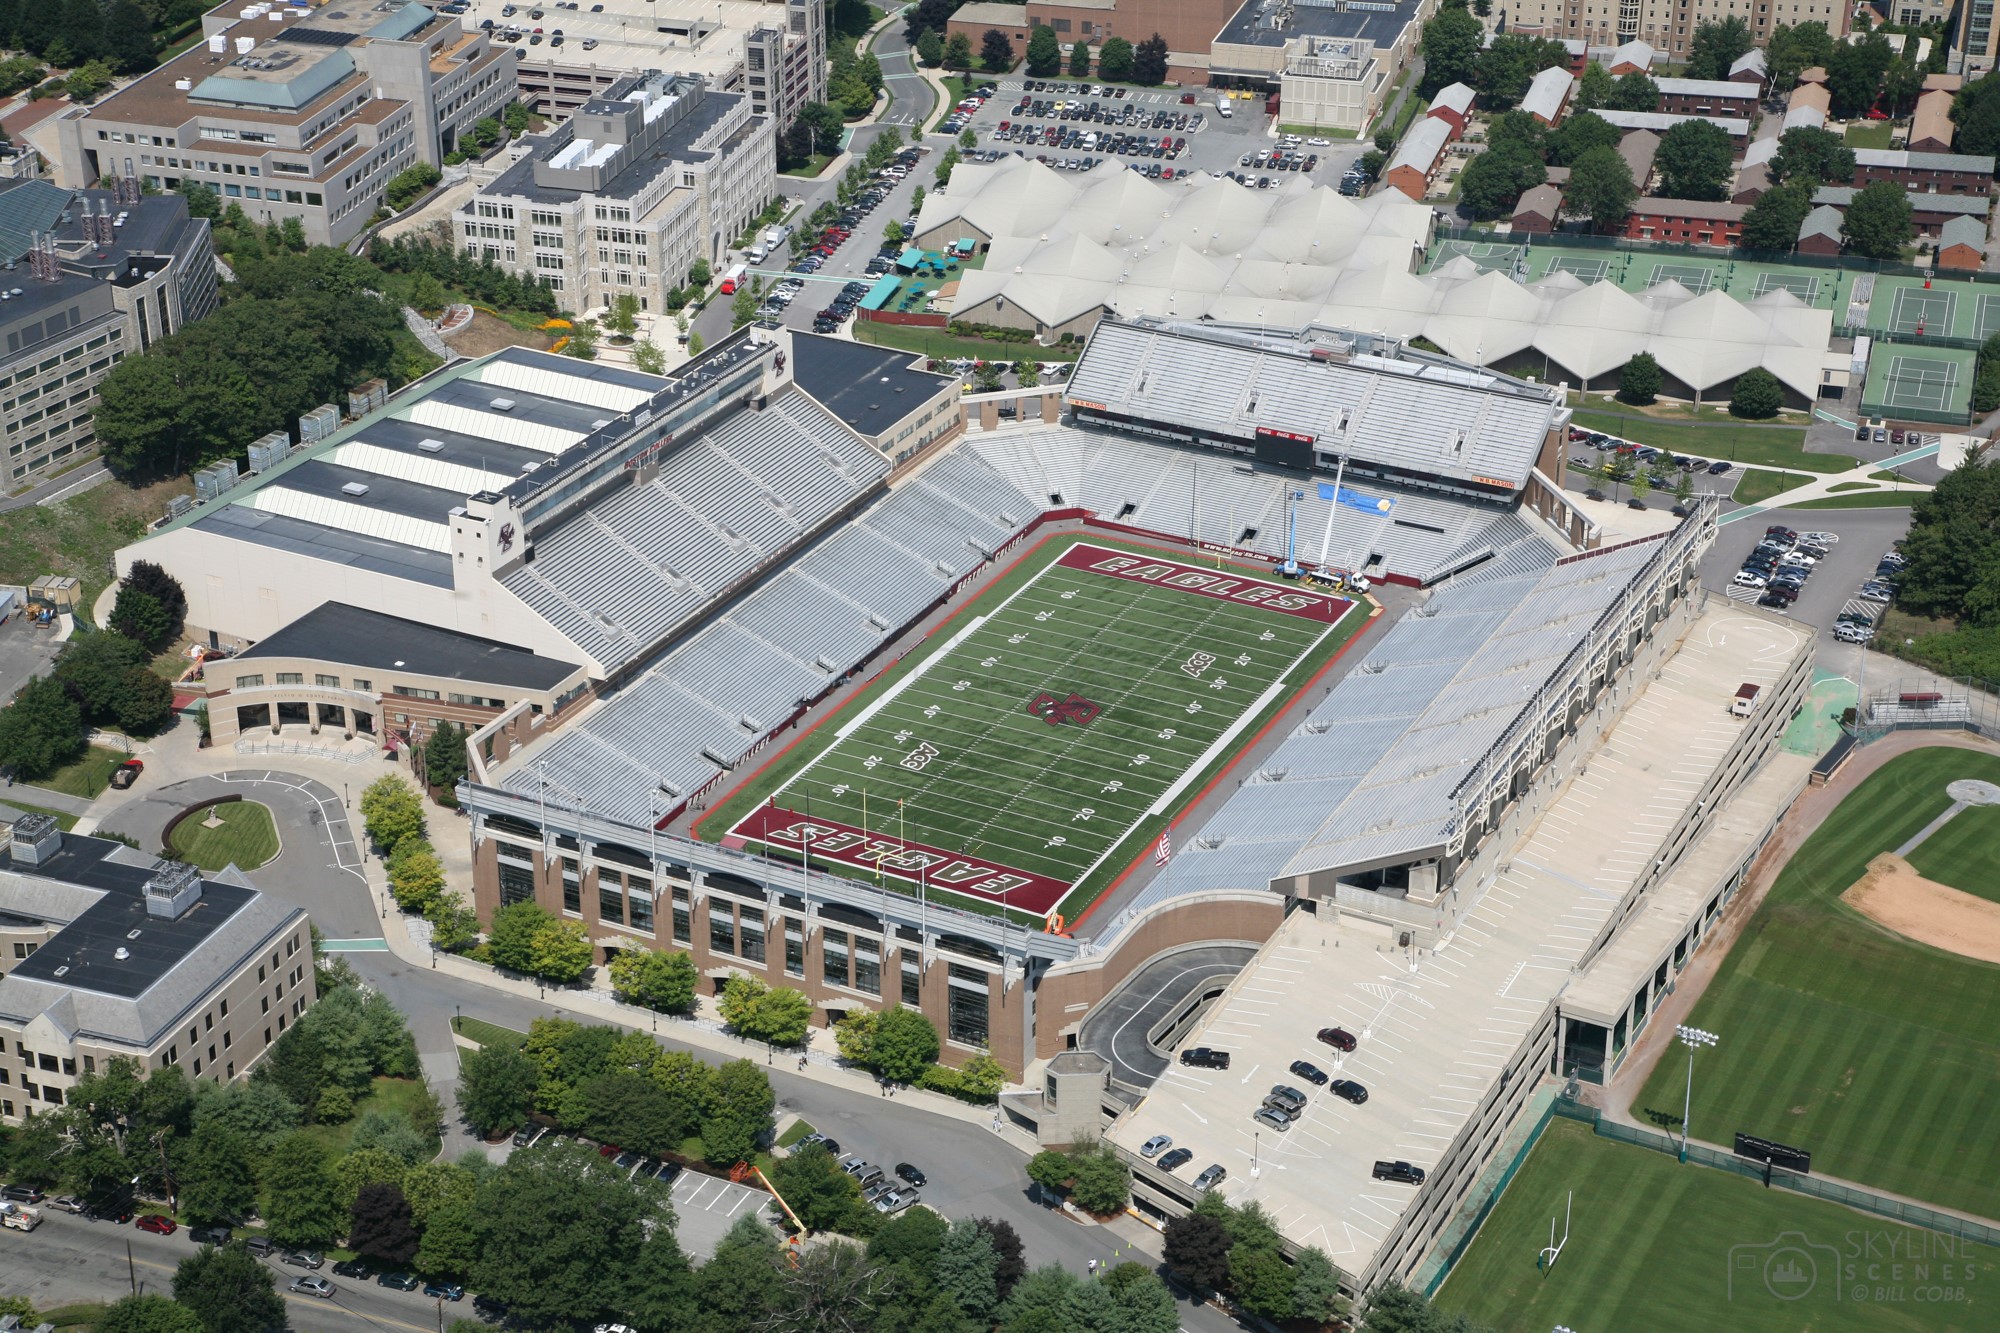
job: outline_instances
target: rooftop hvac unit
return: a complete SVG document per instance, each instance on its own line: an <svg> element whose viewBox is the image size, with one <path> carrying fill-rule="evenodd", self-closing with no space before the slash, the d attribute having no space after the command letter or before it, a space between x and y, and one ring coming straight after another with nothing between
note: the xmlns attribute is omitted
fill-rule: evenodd
<svg viewBox="0 0 2000 1333"><path fill-rule="evenodd" d="M445 446L443 441L433 438L426 438L418 442L416 447L421 451L434 454L442 452ZM533 467L531 462L527 467Z"/></svg>
<svg viewBox="0 0 2000 1333"><path fill-rule="evenodd" d="M369 485L358 481L343 484L340 489L343 495L355 498L365 497L369 492Z"/></svg>
<svg viewBox="0 0 2000 1333"><path fill-rule="evenodd" d="M299 417L299 437L302 444L315 443L330 436L339 426L339 408L329 402Z"/></svg>
<svg viewBox="0 0 2000 1333"><path fill-rule="evenodd" d="M234 47L238 55L248 54L256 45L255 37L237 37L234 42Z"/></svg>
<svg viewBox="0 0 2000 1333"><path fill-rule="evenodd" d="M175 89L179 91L190 91L193 85L191 79L177 79L174 84Z"/></svg>
<svg viewBox="0 0 2000 1333"><path fill-rule="evenodd" d="M191 510L193 506L193 498L187 495L177 495L170 498L167 505L167 512L169 519L177 518Z"/></svg>
<svg viewBox="0 0 2000 1333"><path fill-rule="evenodd" d="M226 34L218 33L209 37L207 43L208 49L211 53L218 54L226 53L228 42Z"/></svg>
<svg viewBox="0 0 2000 1333"><path fill-rule="evenodd" d="M516 405L515 400L504 397L495 397L489 401L490 408L497 412L511 412Z"/></svg>
<svg viewBox="0 0 2000 1333"><path fill-rule="evenodd" d="M194 474L196 497L204 502L216 499L224 489L224 485L211 470L204 469Z"/></svg>

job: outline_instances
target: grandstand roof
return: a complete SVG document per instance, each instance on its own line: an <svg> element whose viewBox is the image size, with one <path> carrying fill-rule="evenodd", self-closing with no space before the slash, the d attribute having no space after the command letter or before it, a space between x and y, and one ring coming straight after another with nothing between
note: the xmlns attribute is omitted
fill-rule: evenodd
<svg viewBox="0 0 2000 1333"><path fill-rule="evenodd" d="M850 340L796 332L791 337L794 383L848 426L865 436L876 437L949 387L953 379L914 368L913 353L875 347Z"/></svg>
<svg viewBox="0 0 2000 1333"><path fill-rule="evenodd" d="M1322 450L1344 450L1361 460L1413 474L1522 486L1561 404L1549 391L1444 362L1359 355L1340 361L1316 359L1313 344L1279 339L1227 338L1182 327L1145 327L1108 320L1099 324L1069 381L1067 398L1100 406L1109 412L1247 439L1262 429L1311 436Z"/></svg>

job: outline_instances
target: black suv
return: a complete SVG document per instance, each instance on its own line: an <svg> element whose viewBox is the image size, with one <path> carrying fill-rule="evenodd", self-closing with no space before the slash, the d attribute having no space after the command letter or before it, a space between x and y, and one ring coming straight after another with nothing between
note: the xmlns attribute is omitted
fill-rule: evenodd
<svg viewBox="0 0 2000 1333"><path fill-rule="evenodd" d="M1205 1047L1195 1047L1184 1050L1180 1053L1179 1060L1182 1065L1222 1070L1230 1068L1230 1056L1228 1052Z"/></svg>
<svg viewBox="0 0 2000 1333"><path fill-rule="evenodd" d="M1417 1185L1423 1183L1426 1175L1424 1170L1405 1161L1378 1161L1373 1164L1372 1175L1374 1179Z"/></svg>
<svg viewBox="0 0 2000 1333"><path fill-rule="evenodd" d="M1340 1079L1331 1082L1330 1089L1335 1095L1357 1105L1367 1102L1368 1094L1364 1086L1352 1080Z"/></svg>
<svg viewBox="0 0 2000 1333"><path fill-rule="evenodd" d="M197 1245L225 1246L230 1243L233 1236L232 1228L225 1226L204 1226L190 1228L187 1234L189 1239Z"/></svg>

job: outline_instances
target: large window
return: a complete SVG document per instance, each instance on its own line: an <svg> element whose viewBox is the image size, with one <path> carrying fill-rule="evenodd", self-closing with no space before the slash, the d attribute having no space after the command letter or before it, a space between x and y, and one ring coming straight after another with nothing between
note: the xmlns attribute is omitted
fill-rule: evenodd
<svg viewBox="0 0 2000 1333"><path fill-rule="evenodd" d="M827 984L845 987L849 985L849 961L850 951L848 932L825 928L822 932L823 980Z"/></svg>
<svg viewBox="0 0 2000 1333"><path fill-rule="evenodd" d="M600 921L609 924L620 925L624 924L624 899L622 884L616 875L599 869L599 911Z"/></svg>
<svg viewBox="0 0 2000 1333"><path fill-rule="evenodd" d="M901 955L901 999L904 1004L913 1007L920 1007L921 991L921 967L917 960L906 952Z"/></svg>
<svg viewBox="0 0 2000 1333"><path fill-rule="evenodd" d="M766 960L765 926L763 910L754 907L743 906L738 909L741 956L748 961L762 963Z"/></svg>
<svg viewBox="0 0 2000 1333"><path fill-rule="evenodd" d="M798 921L786 920L784 924L785 950L785 971L789 975L802 978L805 974L805 955L803 929Z"/></svg>
<svg viewBox="0 0 2000 1333"><path fill-rule="evenodd" d="M952 963L949 968L948 1038L955 1043L968 1046L983 1047L988 1043L988 974L980 970Z"/></svg>
<svg viewBox="0 0 2000 1333"><path fill-rule="evenodd" d="M687 888L675 887L672 896L672 923L673 940L684 945L691 943L691 924L689 892Z"/></svg>
<svg viewBox="0 0 2000 1333"><path fill-rule="evenodd" d="M871 938L856 936L855 941L855 953L853 967L853 988L878 997L881 993L880 958L880 941Z"/></svg>
<svg viewBox="0 0 2000 1333"><path fill-rule="evenodd" d="M503 852L498 859L499 894L502 907L534 899L535 887L532 866L524 859L513 859Z"/></svg>
<svg viewBox="0 0 2000 1333"><path fill-rule="evenodd" d="M576 858L564 857L561 861L563 884L563 907L566 912L581 915L581 881L579 864Z"/></svg>
<svg viewBox="0 0 2000 1333"><path fill-rule="evenodd" d="M654 930L653 900L644 880L627 879L627 896L630 927L635 931L651 934Z"/></svg>
<svg viewBox="0 0 2000 1333"><path fill-rule="evenodd" d="M708 901L708 914L710 929L710 947L713 952L732 955L737 953L732 905L724 899L711 897Z"/></svg>

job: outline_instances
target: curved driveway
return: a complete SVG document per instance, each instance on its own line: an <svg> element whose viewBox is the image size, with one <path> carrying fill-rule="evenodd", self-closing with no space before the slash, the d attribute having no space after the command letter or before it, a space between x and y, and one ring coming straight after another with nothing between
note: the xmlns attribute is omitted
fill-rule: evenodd
<svg viewBox="0 0 2000 1333"><path fill-rule="evenodd" d="M1123 988L1099 1004L1083 1021L1078 1038L1080 1047L1100 1054L1112 1063L1112 1079L1134 1087L1147 1088L1168 1068L1168 1059L1151 1048L1146 1034L1200 985L1232 977L1242 970L1257 951L1251 946L1218 944L1199 947L1154 960L1140 969Z"/></svg>

